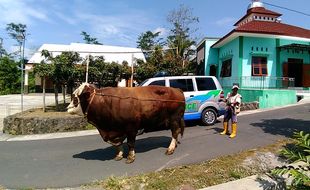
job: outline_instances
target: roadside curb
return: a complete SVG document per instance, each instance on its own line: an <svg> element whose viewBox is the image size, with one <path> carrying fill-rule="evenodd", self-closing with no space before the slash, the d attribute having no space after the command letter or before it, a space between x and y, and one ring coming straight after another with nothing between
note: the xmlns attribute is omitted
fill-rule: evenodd
<svg viewBox="0 0 310 190"><path fill-rule="evenodd" d="M69 132L53 133L45 134L25 135L20 135L16 136L2 133L0 133L0 142L3 141L21 141L40 140L56 139L61 138L76 137L83 136L94 135L98 134L97 130L95 129L93 130L89 130L79 131ZM295 104L287 105L279 107L262 109L250 110L248 110L240 112L239 116L248 115L263 112L269 111L286 108L287 107L291 107L300 105L310 103L310 98L305 98Z"/></svg>
<svg viewBox="0 0 310 190"><path fill-rule="evenodd" d="M260 190L262 189L261 185L262 186L257 180L258 176L256 175L252 175L254 176L251 176L237 180L224 183L208 187L200 189L201 190L225 190L229 189L238 190Z"/></svg>
<svg viewBox="0 0 310 190"><path fill-rule="evenodd" d="M277 182L268 176L264 174L262 175L254 175L250 176L240 179L224 183L208 187L200 189L201 190L225 190L229 189L238 190L258 190L271 189L275 189Z"/></svg>
<svg viewBox="0 0 310 190"><path fill-rule="evenodd" d="M238 190L254 190L275 189L282 189L281 187L285 188L281 185L288 184L292 183L292 179L287 173L283 176L285 180L283 181L276 181L267 175L266 174L262 174L260 175L254 175L250 176L240 179L208 187L200 189L201 190L225 190L229 189ZM305 162L301 161L289 164L289 166L293 166L295 167L302 166L306 166ZM304 175L310 176L310 172L309 171Z"/></svg>
<svg viewBox="0 0 310 190"><path fill-rule="evenodd" d="M95 129L93 130L78 131L70 132L53 133L45 134L26 135L19 135L17 136L5 134L1 134L0 137L0 141L21 141L40 140L44 140L53 139L64 138L75 137L93 135L98 134L97 130Z"/></svg>

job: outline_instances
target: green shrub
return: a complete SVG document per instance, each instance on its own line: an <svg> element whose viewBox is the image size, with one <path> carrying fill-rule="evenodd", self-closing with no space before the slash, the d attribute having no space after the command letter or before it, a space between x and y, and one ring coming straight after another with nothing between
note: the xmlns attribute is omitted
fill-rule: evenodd
<svg viewBox="0 0 310 190"><path fill-rule="evenodd" d="M272 174L283 177L282 176L288 173L288 176L292 178L292 180L291 184L288 188L295 189L310 189L310 179L306 172L309 172L310 168L310 134L303 131L300 132L296 132L294 135L295 142L292 147L288 146L280 152L282 156L283 156L293 163L301 161L306 163L306 165L301 167L301 166L296 167L292 166L288 166L278 167L273 170L272 169Z"/></svg>

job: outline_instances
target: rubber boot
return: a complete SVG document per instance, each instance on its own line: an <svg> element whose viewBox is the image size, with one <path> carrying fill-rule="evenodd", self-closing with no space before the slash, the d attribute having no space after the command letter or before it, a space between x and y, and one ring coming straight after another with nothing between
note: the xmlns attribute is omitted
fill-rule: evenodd
<svg viewBox="0 0 310 190"><path fill-rule="evenodd" d="M230 138L234 138L236 136L237 130L237 123L232 123L232 132L230 136Z"/></svg>
<svg viewBox="0 0 310 190"><path fill-rule="evenodd" d="M224 128L223 132L219 133L222 135L224 135L228 133L228 122L223 122L223 128Z"/></svg>

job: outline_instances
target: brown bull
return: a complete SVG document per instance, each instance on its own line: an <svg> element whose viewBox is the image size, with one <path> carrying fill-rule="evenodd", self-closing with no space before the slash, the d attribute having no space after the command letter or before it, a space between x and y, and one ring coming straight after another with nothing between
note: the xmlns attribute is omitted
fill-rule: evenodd
<svg viewBox="0 0 310 190"><path fill-rule="evenodd" d="M183 94L179 89L157 86L153 86L129 88L106 88L98 89L93 86L86 83L83 83L79 88L75 90L73 94L74 96L72 101L68 107L68 112L72 114L77 114L86 116L89 123L93 124L98 130L104 141L109 143L117 148L117 152L115 160L121 160L123 157L123 142L127 137L127 144L129 148L129 152L127 158L127 163L132 163L135 159L135 150L134 152L135 141L138 130L142 129L149 130L153 130L160 126L164 126L172 131L172 140L166 152L168 155L173 153L177 145L179 133L183 137L184 127L184 122L183 118L185 107L185 99Z"/></svg>

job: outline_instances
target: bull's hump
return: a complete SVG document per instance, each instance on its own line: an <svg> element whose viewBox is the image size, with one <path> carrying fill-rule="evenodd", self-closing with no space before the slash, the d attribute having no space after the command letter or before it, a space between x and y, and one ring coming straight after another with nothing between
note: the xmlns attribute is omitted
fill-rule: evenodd
<svg viewBox="0 0 310 190"><path fill-rule="evenodd" d="M164 95L168 93L166 89L156 89L154 93L160 96Z"/></svg>

